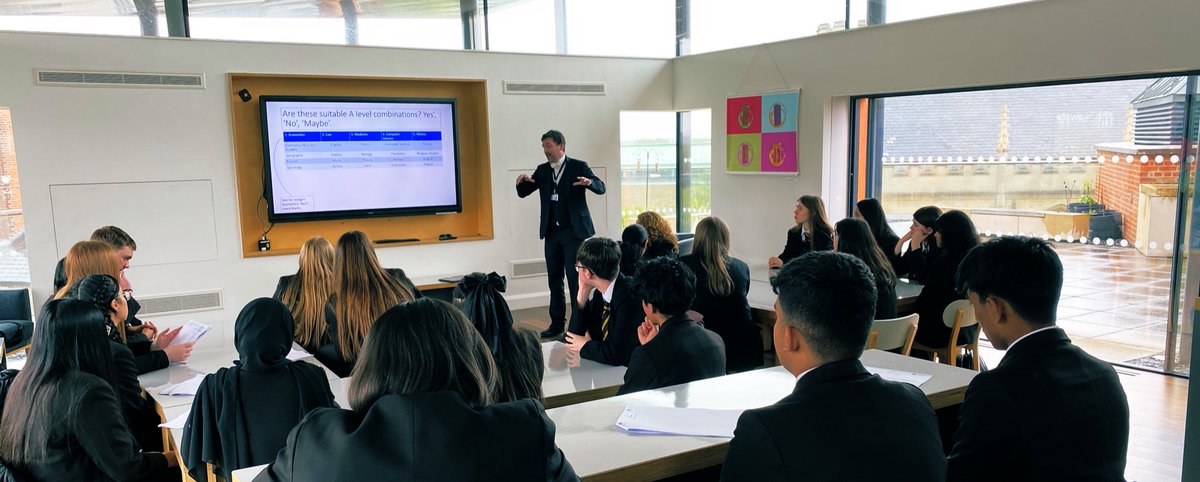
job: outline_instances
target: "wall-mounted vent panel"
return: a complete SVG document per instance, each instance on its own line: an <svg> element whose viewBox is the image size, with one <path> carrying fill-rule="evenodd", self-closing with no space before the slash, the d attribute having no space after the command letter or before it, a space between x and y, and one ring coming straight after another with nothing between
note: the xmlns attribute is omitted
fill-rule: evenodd
<svg viewBox="0 0 1200 482"><path fill-rule="evenodd" d="M35 70L37 84L51 86L98 87L176 88L201 89L205 87L204 74L135 73L123 72L99 72Z"/></svg>
<svg viewBox="0 0 1200 482"><path fill-rule="evenodd" d="M221 290L208 291L165 295L160 296L138 297L137 300L141 306L138 315L170 315L190 312L219 310L223 307Z"/></svg>
<svg viewBox="0 0 1200 482"><path fill-rule="evenodd" d="M607 94L606 82L558 82L554 83L544 82L525 82L503 81L503 93L507 95L597 95L602 96Z"/></svg>
<svg viewBox="0 0 1200 482"><path fill-rule="evenodd" d="M547 275L548 270L544 259L538 259L534 260L511 261L512 278L527 278L543 276Z"/></svg>

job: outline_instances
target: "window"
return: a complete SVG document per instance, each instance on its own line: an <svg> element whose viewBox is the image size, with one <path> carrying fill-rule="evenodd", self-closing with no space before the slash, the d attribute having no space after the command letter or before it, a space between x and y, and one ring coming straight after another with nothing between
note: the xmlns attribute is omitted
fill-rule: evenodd
<svg viewBox="0 0 1200 482"><path fill-rule="evenodd" d="M692 232L699 221L711 213L711 109L684 112L620 112L622 226L634 223L638 214L646 210L658 212L680 232Z"/></svg>
<svg viewBox="0 0 1200 482"><path fill-rule="evenodd" d="M0 107L0 288L30 287L30 275L25 242L25 231L20 186L13 135L13 120L9 109Z"/></svg>
<svg viewBox="0 0 1200 482"><path fill-rule="evenodd" d="M854 28L874 24L898 22L965 12L1007 5L1027 2L1033 0L965 0L943 1L915 0L848 0L850 11L850 27ZM873 21L869 18L871 13L883 16Z"/></svg>
<svg viewBox="0 0 1200 482"><path fill-rule="evenodd" d="M352 26L347 29L358 45L397 47L450 49L464 49L463 26L459 2L428 2L424 5L405 2L360 2L360 10L354 17ZM482 9L478 14L482 19Z"/></svg>
<svg viewBox="0 0 1200 482"><path fill-rule="evenodd" d="M487 17L487 49L495 51L556 54L557 25L556 20L555 0L527 0L509 2L503 6L496 2L490 2Z"/></svg>
<svg viewBox="0 0 1200 482"><path fill-rule="evenodd" d="M856 117L875 123L857 133L856 145L878 146L865 152L864 178L873 180L859 196L879 198L895 229L906 229L915 209L927 205L966 210L982 236L1017 234L1050 239L1062 261L1066 275L1056 321L1083 349L1110 362L1158 370L1187 372L1190 335L1181 329L1184 318L1191 315L1191 296L1183 295L1180 307L1171 307L1170 293L1187 283L1182 257L1176 246L1177 228L1190 211L1176 208L1190 199L1178 187L1190 184L1182 142L1195 138L1196 115L1184 114L1195 81L1187 77L1167 77L912 95L870 97L854 101ZM902 178L884 162L904 158L910 166L920 166L922 176ZM972 170L971 176L955 176L959 164ZM956 160L946 170L937 166L946 157ZM874 135L888 142L874 142Z"/></svg>
<svg viewBox="0 0 1200 482"><path fill-rule="evenodd" d="M744 0L734 1L694 0L690 2L689 35L684 54L695 54L778 41L814 35L824 31L844 29L846 1L842 0Z"/></svg>
<svg viewBox="0 0 1200 482"><path fill-rule="evenodd" d="M238 1L232 0L189 0L188 20L191 37L196 38L232 40L332 44L347 44L347 28L339 2L308 3L304 2L272 2L264 0Z"/></svg>
<svg viewBox="0 0 1200 482"><path fill-rule="evenodd" d="M627 112L619 113L620 126L622 226L634 223L638 214L644 211L655 211L672 223L676 225L676 114L672 112Z"/></svg>
<svg viewBox="0 0 1200 482"><path fill-rule="evenodd" d="M0 30L67 33L134 36L167 36L165 13L161 2L49 2L30 0L0 2Z"/></svg>
<svg viewBox="0 0 1200 482"><path fill-rule="evenodd" d="M611 56L671 58L675 56L675 0L569 0L565 3L567 43L567 54Z"/></svg>

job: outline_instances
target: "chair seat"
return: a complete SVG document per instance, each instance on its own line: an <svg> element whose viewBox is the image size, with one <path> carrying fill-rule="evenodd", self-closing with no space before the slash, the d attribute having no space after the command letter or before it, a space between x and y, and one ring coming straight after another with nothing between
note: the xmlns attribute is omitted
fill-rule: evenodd
<svg viewBox="0 0 1200 482"><path fill-rule="evenodd" d="M0 320L0 337L4 337L6 351L11 351L19 349L28 344L32 337L33 331L33 322L26 320Z"/></svg>

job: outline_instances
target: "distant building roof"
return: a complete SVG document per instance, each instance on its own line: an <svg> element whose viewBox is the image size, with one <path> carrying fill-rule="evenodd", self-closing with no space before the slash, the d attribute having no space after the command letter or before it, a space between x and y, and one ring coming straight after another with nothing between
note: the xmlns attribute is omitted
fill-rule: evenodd
<svg viewBox="0 0 1200 482"><path fill-rule="evenodd" d="M1047 156L1083 157L1096 154L1095 144L1122 141L1130 102L1156 83L1155 79L1136 80L923 95L888 98L884 100L883 157L932 156L975 157L1000 156L996 152L1000 131L1001 110L1008 106L1008 156L1026 157Z"/></svg>

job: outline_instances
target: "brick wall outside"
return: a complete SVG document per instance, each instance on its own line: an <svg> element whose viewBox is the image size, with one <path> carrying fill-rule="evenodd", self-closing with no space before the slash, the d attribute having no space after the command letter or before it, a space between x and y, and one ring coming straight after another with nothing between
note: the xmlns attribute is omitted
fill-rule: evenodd
<svg viewBox="0 0 1200 482"><path fill-rule="evenodd" d="M1136 241L1138 205L1141 184L1174 184L1178 182L1179 170L1178 157L1171 163L1172 155L1178 155L1178 151L1173 152L1166 149L1147 149L1131 154L1100 150L1096 154L1107 160L1100 168L1093 196L1097 202L1105 204L1107 209L1115 210L1122 214L1123 222L1122 229L1125 239L1132 244ZM1113 156L1117 156L1119 162L1112 162Z"/></svg>
<svg viewBox="0 0 1200 482"><path fill-rule="evenodd" d="M0 211L21 210L22 206L16 154L13 138L13 124L10 111L4 108L0 108L0 176L9 176L9 182L6 186L0 182ZM0 240L10 239L24 229L24 220L22 215L7 216L0 216Z"/></svg>

